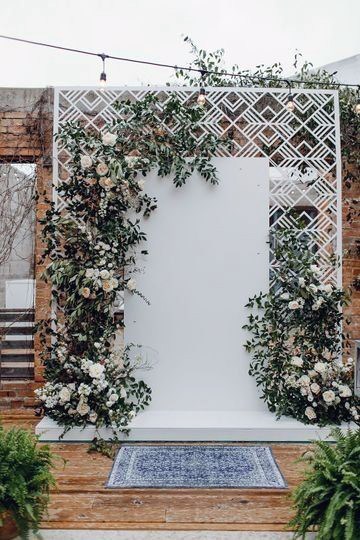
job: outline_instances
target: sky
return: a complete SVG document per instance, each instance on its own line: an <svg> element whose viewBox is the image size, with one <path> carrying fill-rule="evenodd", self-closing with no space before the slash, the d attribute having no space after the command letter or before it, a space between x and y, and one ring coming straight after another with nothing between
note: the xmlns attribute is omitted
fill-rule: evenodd
<svg viewBox="0 0 360 540"><path fill-rule="evenodd" d="M199 47L209 50L224 48L226 65L237 64L245 69L252 69L259 64L283 63L287 74L293 74L292 65L294 54L297 50L316 67L360 53L360 4L359 0L303 0L296 2L289 0L61 0L0 0L0 34L8 35L75 48L178 65L187 65L191 59L188 46L183 41L183 35L189 35ZM101 59L0 40L0 55L1 59L0 86L15 87L75 86L98 85L101 68ZM114 86L147 84L162 85L173 79L173 71L166 69L107 61L108 84Z"/></svg>

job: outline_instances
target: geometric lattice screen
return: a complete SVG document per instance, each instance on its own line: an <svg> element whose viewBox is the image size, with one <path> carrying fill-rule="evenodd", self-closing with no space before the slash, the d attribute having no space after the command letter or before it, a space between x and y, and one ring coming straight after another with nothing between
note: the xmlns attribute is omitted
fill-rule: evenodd
<svg viewBox="0 0 360 540"><path fill-rule="evenodd" d="M242 88L214 88L206 89L206 112L199 138L208 133L230 135L233 140L232 148L219 148L217 156L254 157L268 156L271 166L269 212L270 231L279 226L291 227L298 214L306 224L306 231L319 255L324 280L340 282L342 270L334 271L328 260L334 254L341 255L341 178L338 92L330 90L303 90L293 91L296 107L292 113L285 106L288 89ZM116 101L128 99L141 100L148 92L155 93L161 102L165 102L174 92L182 102L193 102L198 96L198 89L175 87L146 87L128 88L120 87L103 90L96 88L56 88L55 93L55 129L60 132L63 125L70 121L76 121L100 131L118 115L113 106ZM64 203L55 189L59 178L66 178L70 157L64 149L54 144L54 200L58 207L64 208Z"/></svg>

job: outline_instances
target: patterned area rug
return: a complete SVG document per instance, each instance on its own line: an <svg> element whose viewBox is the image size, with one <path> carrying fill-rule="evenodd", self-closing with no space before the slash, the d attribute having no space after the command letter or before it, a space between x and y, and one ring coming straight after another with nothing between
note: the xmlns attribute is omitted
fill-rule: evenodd
<svg viewBox="0 0 360 540"><path fill-rule="evenodd" d="M120 447L114 462L107 485L108 488L283 488L287 486L269 447L255 446L215 445L186 444L182 445L161 445L127 444Z"/></svg>

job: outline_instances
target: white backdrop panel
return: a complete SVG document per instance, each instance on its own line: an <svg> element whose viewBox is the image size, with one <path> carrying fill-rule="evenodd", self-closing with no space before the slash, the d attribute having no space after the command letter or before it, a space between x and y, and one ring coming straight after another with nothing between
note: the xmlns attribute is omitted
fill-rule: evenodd
<svg viewBox="0 0 360 540"><path fill-rule="evenodd" d="M267 244L269 205L269 166L267 158L213 158L221 181L218 186L210 186L198 174L194 174L182 188L175 188L170 179L159 179L155 172L147 176L146 191L158 199L158 209L141 225L147 236L148 255L139 257L140 272L136 275L138 287L151 302L150 307L137 296L127 293L125 297L125 338L127 343L138 343L144 346L143 354L152 364L151 369L140 373L153 389L153 400L149 410L219 410L265 410L253 380L248 374L249 357L242 347L246 336L241 327L245 321L246 311L243 306L252 294L268 288L269 256Z"/></svg>

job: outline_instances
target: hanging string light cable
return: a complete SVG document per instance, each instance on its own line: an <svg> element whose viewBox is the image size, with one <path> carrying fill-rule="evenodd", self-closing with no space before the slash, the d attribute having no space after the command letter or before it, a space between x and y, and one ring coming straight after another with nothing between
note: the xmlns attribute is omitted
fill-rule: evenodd
<svg viewBox="0 0 360 540"><path fill-rule="evenodd" d="M219 71L210 70L187 66L179 66L172 64L163 63L139 59L116 56L108 54L67 47L15 37L0 34L0 38L13 41L55 49L63 51L98 57L112 60L164 68L172 69L176 71L179 70L190 72L195 72L206 75L219 75ZM342 83L332 82L330 83L317 80L305 80L296 78L291 80L291 85L316 85L319 87L327 87L331 86L335 88L345 87L352 88L359 88L358 83ZM259 81L266 82L272 82L289 85L290 83L288 79L268 76L254 76L246 74L246 80L255 83ZM224 71L220 74L225 77L237 77L241 78L245 76L241 73L228 72ZM360 113L360 102L359 104L359 115ZM106 73L104 72L106 78Z"/></svg>

